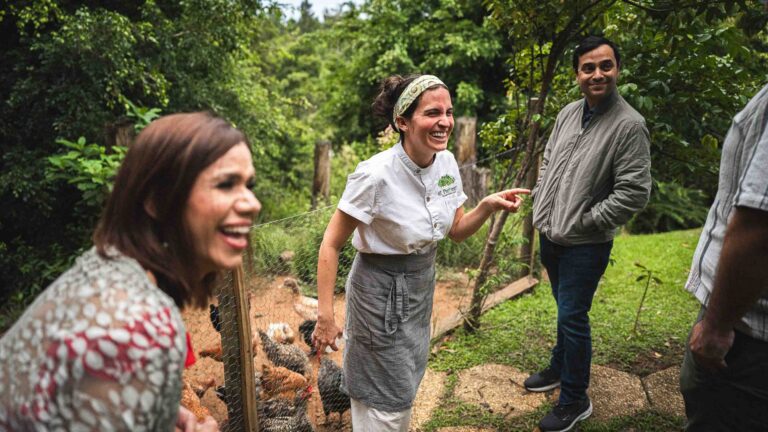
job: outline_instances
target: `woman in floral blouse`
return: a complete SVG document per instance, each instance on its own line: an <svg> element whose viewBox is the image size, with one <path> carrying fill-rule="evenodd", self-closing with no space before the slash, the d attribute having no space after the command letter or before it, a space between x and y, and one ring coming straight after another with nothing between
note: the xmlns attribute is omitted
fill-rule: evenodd
<svg viewBox="0 0 768 432"><path fill-rule="evenodd" d="M218 272L240 266L252 222L261 207L252 191L254 172L249 145L245 135L224 120L205 113L167 115L149 125L130 148L116 178L114 188L94 234L94 247L82 254L68 271L51 283L0 341L0 431L12 430L61 431L123 431L219 430L212 417L199 423L184 409L179 407L182 371L186 354L185 329L179 309L185 305L204 306Z"/></svg>

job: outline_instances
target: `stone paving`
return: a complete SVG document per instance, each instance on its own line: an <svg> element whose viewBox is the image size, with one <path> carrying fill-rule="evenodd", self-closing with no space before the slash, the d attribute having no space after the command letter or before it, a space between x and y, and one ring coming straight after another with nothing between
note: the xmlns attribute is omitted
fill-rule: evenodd
<svg viewBox="0 0 768 432"><path fill-rule="evenodd" d="M653 408L661 412L673 415L685 416L683 399L679 392L679 385L680 367L676 366L655 373L643 378L643 383L650 403Z"/></svg>
<svg viewBox="0 0 768 432"><path fill-rule="evenodd" d="M492 413L509 418L518 416L535 410L546 401L546 394L529 392L524 387L523 383L527 375L511 367L495 364L486 364L459 372L459 381L454 395L464 401L481 407Z"/></svg>
<svg viewBox="0 0 768 432"><path fill-rule="evenodd" d="M672 367L647 376L643 378L600 365L593 365L589 392L594 408L590 421L603 422L613 417L631 415L643 410L650 409L673 415L684 416L684 407L682 397L678 391L679 367ZM555 402L559 390L547 393L532 393L525 390L522 384L528 374L509 366L494 364L486 364L458 372L458 382L452 396L491 412L509 418L525 414L539 408L548 398ZM430 419L434 410L444 398L446 374L428 371L420 388L414 407L411 431L418 432L423 424ZM492 432L492 428L472 427L449 427L440 429L441 432Z"/></svg>

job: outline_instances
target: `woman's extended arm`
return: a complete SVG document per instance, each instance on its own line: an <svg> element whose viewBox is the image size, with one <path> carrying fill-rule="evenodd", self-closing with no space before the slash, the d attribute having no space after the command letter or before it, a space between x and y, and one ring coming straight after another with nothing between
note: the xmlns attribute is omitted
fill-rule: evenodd
<svg viewBox="0 0 768 432"><path fill-rule="evenodd" d="M453 241L460 242L474 234L495 211L502 210L516 212L522 203L523 199L520 195L526 194L530 194L530 190L526 189L515 188L491 194L482 199L474 209L465 214L463 208L458 208L455 215L453 223L448 235Z"/></svg>
<svg viewBox="0 0 768 432"><path fill-rule="evenodd" d="M318 352L323 352L326 346L330 346L334 350L338 350L334 340L342 335L342 330L336 325L334 317L333 298L335 282L337 277L340 251L359 223L358 220L337 209L331 219L327 227L319 250L317 274L318 294L318 320L312 337Z"/></svg>

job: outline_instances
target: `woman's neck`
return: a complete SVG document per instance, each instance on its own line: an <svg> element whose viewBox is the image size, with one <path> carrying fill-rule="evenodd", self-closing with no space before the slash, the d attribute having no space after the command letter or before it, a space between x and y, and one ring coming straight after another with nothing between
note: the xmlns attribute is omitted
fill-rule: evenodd
<svg viewBox="0 0 768 432"><path fill-rule="evenodd" d="M147 270L146 269L146 274L149 280L156 286L158 285L156 277L154 275L151 271Z"/></svg>
<svg viewBox="0 0 768 432"><path fill-rule="evenodd" d="M418 166L422 168L426 168L432 164L435 159L436 153L432 152L422 153L416 151L417 146L411 143L407 140L405 140L403 146L405 152L412 161Z"/></svg>

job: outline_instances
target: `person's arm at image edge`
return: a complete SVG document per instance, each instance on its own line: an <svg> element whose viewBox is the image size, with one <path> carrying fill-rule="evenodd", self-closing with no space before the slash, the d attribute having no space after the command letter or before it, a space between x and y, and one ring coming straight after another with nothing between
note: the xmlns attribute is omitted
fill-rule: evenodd
<svg viewBox="0 0 768 432"><path fill-rule="evenodd" d="M765 291L768 285L768 212L746 207L736 207L727 228L715 278L714 286L703 320L695 325L689 344L695 359L700 366L707 369L714 369L726 367L724 359L733 342L735 325Z"/></svg>

